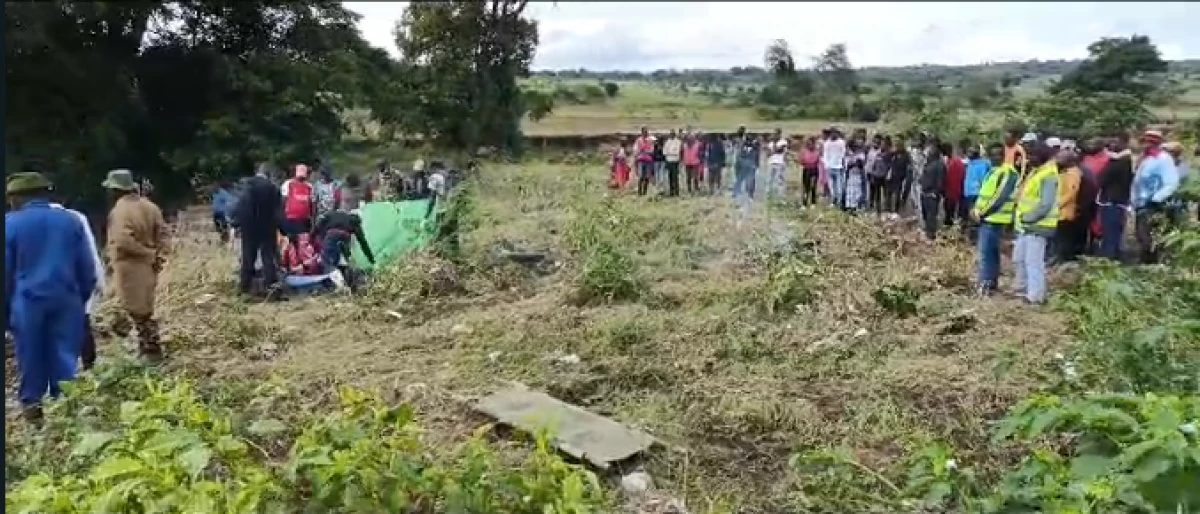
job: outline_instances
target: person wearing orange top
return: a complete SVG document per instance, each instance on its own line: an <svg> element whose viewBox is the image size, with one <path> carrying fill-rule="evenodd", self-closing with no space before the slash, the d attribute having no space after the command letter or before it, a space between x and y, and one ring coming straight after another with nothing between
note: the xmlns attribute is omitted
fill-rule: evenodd
<svg viewBox="0 0 1200 514"><path fill-rule="evenodd" d="M1082 251L1085 243L1088 226L1083 217L1084 210L1080 204L1083 179L1078 156L1072 151L1064 150L1059 152L1056 158L1059 168L1057 192L1057 201L1059 214L1054 241L1058 263L1074 261Z"/></svg>
<svg viewBox="0 0 1200 514"><path fill-rule="evenodd" d="M1008 164L1013 166L1019 171L1023 173L1027 159L1026 151L1018 139L1016 130L1010 129L1005 132L1004 141L1004 164Z"/></svg>

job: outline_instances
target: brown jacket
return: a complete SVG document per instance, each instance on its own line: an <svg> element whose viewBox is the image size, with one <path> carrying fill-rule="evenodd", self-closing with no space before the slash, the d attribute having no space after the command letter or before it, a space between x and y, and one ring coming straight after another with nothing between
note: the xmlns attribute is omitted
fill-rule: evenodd
<svg viewBox="0 0 1200 514"><path fill-rule="evenodd" d="M128 312L135 317L147 317L153 315L155 291L158 273L165 258L168 242L167 227L160 209L153 202L138 195L131 194L119 198L109 214L106 249L113 272L113 282L117 295Z"/></svg>
<svg viewBox="0 0 1200 514"><path fill-rule="evenodd" d="M1059 211L1058 219L1061 221L1074 221L1079 214L1078 197L1082 179L1082 173L1078 166L1072 166L1061 170L1058 180L1057 199Z"/></svg>

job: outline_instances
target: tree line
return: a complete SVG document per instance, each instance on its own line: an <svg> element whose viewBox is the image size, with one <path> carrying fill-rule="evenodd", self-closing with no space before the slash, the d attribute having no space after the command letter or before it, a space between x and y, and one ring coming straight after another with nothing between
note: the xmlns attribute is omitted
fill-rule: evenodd
<svg viewBox="0 0 1200 514"><path fill-rule="evenodd" d="M129 168L154 183L156 196L166 203L188 201L199 183L247 173L258 162L286 163L316 159L336 150L346 129L342 114L352 108L366 109L388 133L417 134L433 143L463 147L493 146L519 149L519 122L527 108L515 81L527 74L537 42L537 24L523 15L526 1L498 0L411 3L394 31L401 59L366 43L356 27L359 16L337 2L307 0L296 2L240 1L8 2L5 41L7 93L5 162L11 171L27 165L51 174L64 194L87 206L99 203L99 181L110 168Z"/></svg>

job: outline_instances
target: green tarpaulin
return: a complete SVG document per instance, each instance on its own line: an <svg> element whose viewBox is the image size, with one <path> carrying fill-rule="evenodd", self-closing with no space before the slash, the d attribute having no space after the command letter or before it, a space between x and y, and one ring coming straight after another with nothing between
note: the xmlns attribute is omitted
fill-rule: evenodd
<svg viewBox="0 0 1200 514"><path fill-rule="evenodd" d="M412 200L399 202L373 202L364 204L358 211L363 223L364 234L375 256L376 262L375 267L384 266L411 251L421 248L430 240L433 228L431 223L422 225L429 206L429 200ZM357 244L353 244L352 258L355 265L363 269L368 269L372 267Z"/></svg>

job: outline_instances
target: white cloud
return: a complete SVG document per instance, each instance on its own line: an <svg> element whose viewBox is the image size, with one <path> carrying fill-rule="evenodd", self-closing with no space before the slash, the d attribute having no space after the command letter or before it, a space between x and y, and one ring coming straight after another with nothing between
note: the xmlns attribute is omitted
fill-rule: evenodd
<svg viewBox="0 0 1200 514"><path fill-rule="evenodd" d="M799 59L817 54L831 43L846 42L851 60L857 66L920 64L971 64L990 61L1085 58L1087 45L1100 37L1148 34L1168 59L1200 58L1200 40L1194 21L1200 19L1200 3L1193 2L873 3L640 2L636 3L583 2L531 2L528 12L540 22L541 40L534 66L538 69L588 68L593 69L652 70L666 68L725 68L733 66L761 65L763 50L772 39L786 39ZM391 29L402 14L406 2L346 2L347 7L365 16L359 26L368 42L395 52Z"/></svg>

